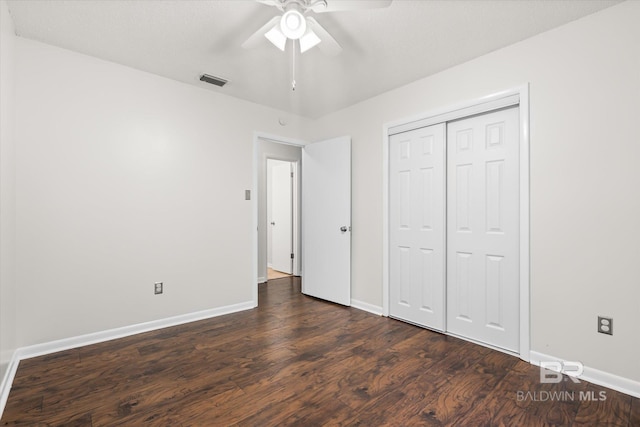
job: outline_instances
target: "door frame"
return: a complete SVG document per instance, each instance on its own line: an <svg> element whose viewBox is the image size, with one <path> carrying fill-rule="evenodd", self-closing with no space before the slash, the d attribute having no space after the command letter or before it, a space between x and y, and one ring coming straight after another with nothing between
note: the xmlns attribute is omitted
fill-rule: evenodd
<svg viewBox="0 0 640 427"><path fill-rule="evenodd" d="M266 157L259 159L259 141L262 140L274 143L295 146L301 148L308 143L302 140L284 137L263 132L255 131L253 137L252 169L251 208L252 213L251 228L252 251L251 258L251 264L252 268L251 277L251 283L253 307L258 307L258 256L258 246L259 242L258 237L259 214L258 197L258 192L259 180L258 171L260 162L265 162L266 167ZM301 238L298 233L297 230L300 213L294 203L294 252L300 259L301 247ZM302 270L297 270L298 263L294 262L294 275L298 275L302 276ZM300 166L293 160L296 176L300 171ZM294 180L294 192L299 192L297 180ZM292 161L289 159L270 156L268 158L280 160Z"/></svg>
<svg viewBox="0 0 640 427"><path fill-rule="evenodd" d="M383 316L389 316L390 307L389 294L390 290L389 277L390 268L389 243L389 151L390 135L438 123L445 122L495 110L507 106L518 105L520 109L520 154L519 213L520 217L519 252L520 309L519 336L519 358L529 363L530 357L530 180L529 176L530 154L529 83L520 86L456 104L393 121L383 125L382 152L383 168L382 193L383 205L383 252L382 256L383 282Z"/></svg>

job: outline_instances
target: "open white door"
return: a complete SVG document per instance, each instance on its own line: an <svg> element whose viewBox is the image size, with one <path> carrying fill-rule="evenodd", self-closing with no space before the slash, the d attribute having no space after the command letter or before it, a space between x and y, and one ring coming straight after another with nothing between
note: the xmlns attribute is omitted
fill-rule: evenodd
<svg viewBox="0 0 640 427"><path fill-rule="evenodd" d="M302 292L308 295L349 306L351 300L350 286L351 267L351 137L341 137L307 145L302 149L302 255L303 267Z"/></svg>
<svg viewBox="0 0 640 427"><path fill-rule="evenodd" d="M274 160L267 160L273 165L271 169L271 206L269 207L271 214L271 254L272 256L271 267L275 270L289 274L292 274L293 260L292 256L293 252L293 219L292 182L293 180L290 162Z"/></svg>

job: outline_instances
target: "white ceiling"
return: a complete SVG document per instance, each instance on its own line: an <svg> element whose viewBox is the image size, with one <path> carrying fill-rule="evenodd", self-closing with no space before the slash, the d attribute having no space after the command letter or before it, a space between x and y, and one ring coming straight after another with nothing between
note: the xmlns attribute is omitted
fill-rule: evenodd
<svg viewBox="0 0 640 427"><path fill-rule="evenodd" d="M246 50L239 47L251 34L278 13L277 9L249 0L204 1L200 0L145 1L125 0L96 1L18 0L8 2L18 35L111 61L197 86L311 118L316 118L548 30L615 4L619 0L470 0L464 1L394 0L389 8L316 14L316 18L345 49L338 57L325 56L316 47L297 58L296 92L291 91L292 52L283 53L266 40L257 48ZM229 79L229 83L222 88L199 82L199 76L204 73Z"/></svg>

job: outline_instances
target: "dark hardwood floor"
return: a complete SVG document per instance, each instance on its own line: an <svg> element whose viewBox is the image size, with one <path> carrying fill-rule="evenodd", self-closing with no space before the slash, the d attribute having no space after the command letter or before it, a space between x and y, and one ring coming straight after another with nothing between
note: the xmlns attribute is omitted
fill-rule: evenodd
<svg viewBox="0 0 640 427"><path fill-rule="evenodd" d="M0 425L103 426L117 425L204 426L348 425L371 426L451 425L460 426L640 426L640 399L583 382L562 381L556 384L540 384L538 368L507 355L394 320L302 296L298 278L284 278L259 286L260 308L21 361Z"/></svg>

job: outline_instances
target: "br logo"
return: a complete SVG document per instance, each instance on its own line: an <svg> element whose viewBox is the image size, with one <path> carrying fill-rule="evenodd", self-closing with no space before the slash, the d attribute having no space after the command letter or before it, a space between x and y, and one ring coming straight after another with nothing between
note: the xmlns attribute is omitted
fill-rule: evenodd
<svg viewBox="0 0 640 427"><path fill-rule="evenodd" d="M567 374L574 383L580 383L577 377L583 374L584 367L581 362L569 361L562 362L557 361L540 362L540 383L560 383L563 379L563 374Z"/></svg>

